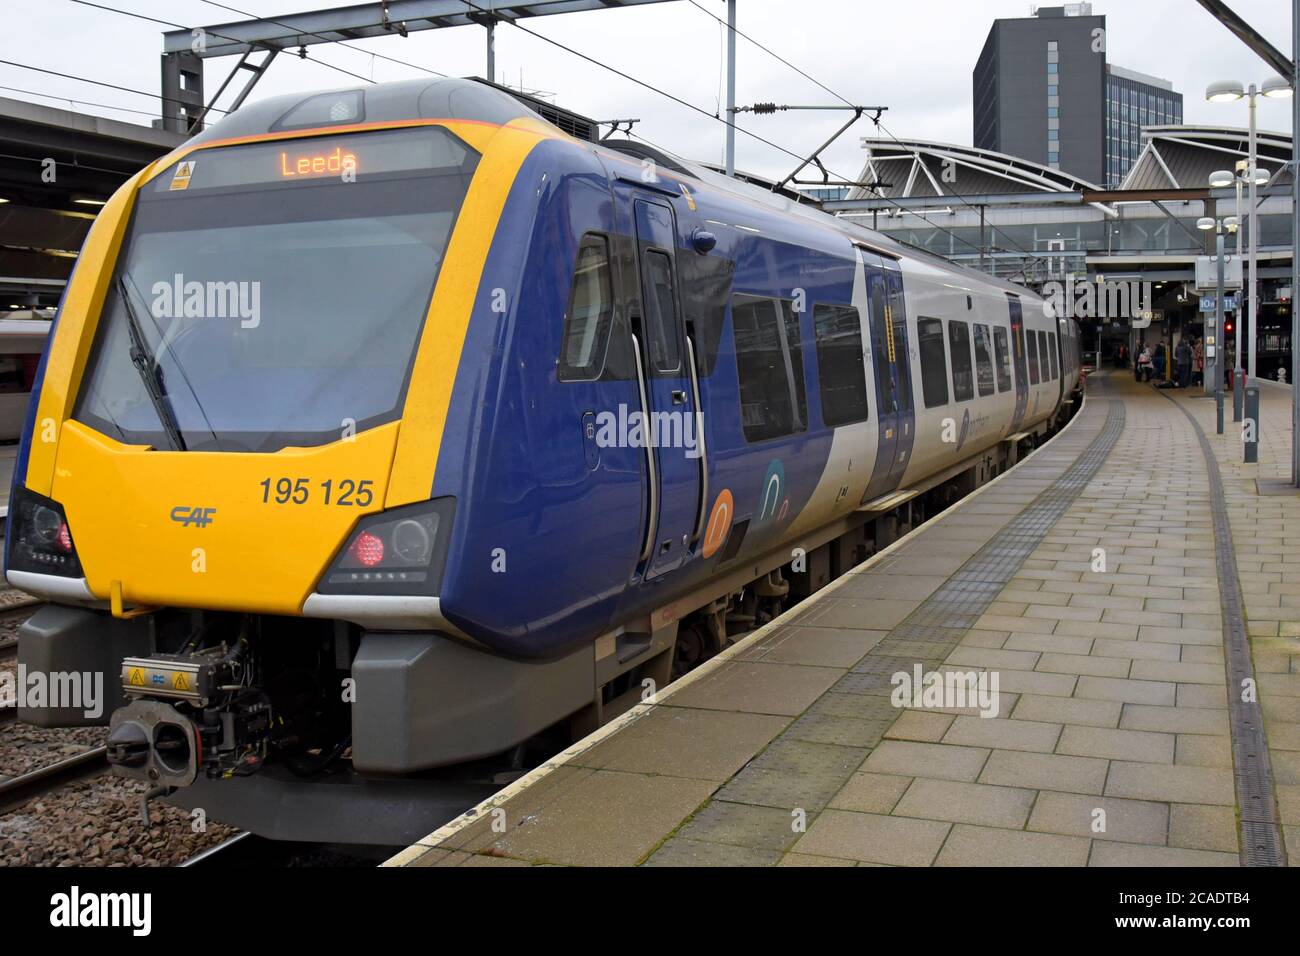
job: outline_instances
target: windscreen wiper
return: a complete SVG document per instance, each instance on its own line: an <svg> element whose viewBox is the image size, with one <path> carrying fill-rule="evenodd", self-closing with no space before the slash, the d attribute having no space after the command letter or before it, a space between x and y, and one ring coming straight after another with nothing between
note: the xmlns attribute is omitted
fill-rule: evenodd
<svg viewBox="0 0 1300 956"><path fill-rule="evenodd" d="M120 293L125 307L128 329L131 341L130 358L140 376L162 426L173 446L182 452L187 450L168 398L161 369L149 347L132 304L130 291L125 275L119 275L118 280Z"/></svg>

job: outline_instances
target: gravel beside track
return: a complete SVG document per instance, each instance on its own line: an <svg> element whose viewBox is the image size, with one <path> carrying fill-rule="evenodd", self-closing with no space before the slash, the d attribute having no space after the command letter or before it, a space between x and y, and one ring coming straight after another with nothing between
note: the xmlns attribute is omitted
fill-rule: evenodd
<svg viewBox="0 0 1300 956"><path fill-rule="evenodd" d="M209 819L201 833L188 812L154 801L150 803L151 825L143 825L139 803L146 784L106 774L68 784L0 815L0 867L36 865L166 866L179 864L199 852L227 840L239 831ZM0 781L36 770L105 743L107 727L44 729L8 720L0 722ZM25 614L0 619L0 647L15 639ZM0 611L31 598L12 589L0 591ZM15 658L0 659L0 673L17 674ZM0 706L12 703L5 694Z"/></svg>

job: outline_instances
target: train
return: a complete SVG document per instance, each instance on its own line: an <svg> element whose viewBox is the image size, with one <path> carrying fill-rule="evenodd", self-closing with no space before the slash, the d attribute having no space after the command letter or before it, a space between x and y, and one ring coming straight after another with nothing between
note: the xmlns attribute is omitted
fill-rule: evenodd
<svg viewBox="0 0 1300 956"><path fill-rule="evenodd" d="M109 722L108 755L117 773L150 783L148 793L271 837L397 843L427 831L433 815L523 772L532 752L589 733L847 570L973 485L992 478L1068 418L1080 386L1078 328L1028 289L967 269L826 213L803 199L682 160L635 139L574 138L498 88L451 78L278 96L242 107L137 174L104 205L81 252L37 374L14 472L5 550L8 582L49 602L21 629L19 659L31 671L107 674L104 717L53 704L18 716L43 727Z"/></svg>
<svg viewBox="0 0 1300 956"><path fill-rule="evenodd" d="M51 324L50 320L33 309L11 309L0 314L0 444L12 446L19 441L25 421L35 375Z"/></svg>

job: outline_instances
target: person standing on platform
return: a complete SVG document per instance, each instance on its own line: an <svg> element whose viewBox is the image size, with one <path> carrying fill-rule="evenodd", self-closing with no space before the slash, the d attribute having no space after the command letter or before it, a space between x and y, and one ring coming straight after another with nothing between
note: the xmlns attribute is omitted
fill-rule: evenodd
<svg viewBox="0 0 1300 956"><path fill-rule="evenodd" d="M1192 365L1194 358L1193 350L1187 338L1182 337L1175 351L1176 365L1176 386L1180 388L1186 388L1190 383Z"/></svg>
<svg viewBox="0 0 1300 956"><path fill-rule="evenodd" d="M1153 358L1154 372L1156 380L1164 380L1167 360L1165 345L1162 338L1157 343Z"/></svg>
<svg viewBox="0 0 1300 956"><path fill-rule="evenodd" d="M1204 363L1205 363L1203 338L1197 337L1194 348L1194 384L1201 385L1204 380Z"/></svg>
<svg viewBox="0 0 1300 956"><path fill-rule="evenodd" d="M1135 368L1135 378L1139 381L1150 381L1152 370L1152 357L1151 350L1148 346L1144 346L1138 358Z"/></svg>

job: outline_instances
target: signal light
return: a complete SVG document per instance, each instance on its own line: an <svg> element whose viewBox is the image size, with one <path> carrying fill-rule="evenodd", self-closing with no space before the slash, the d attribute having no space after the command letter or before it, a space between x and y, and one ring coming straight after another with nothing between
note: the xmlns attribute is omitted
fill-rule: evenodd
<svg viewBox="0 0 1300 956"><path fill-rule="evenodd" d="M362 565L366 567L373 567L377 565L383 560L385 551L383 539L369 532L363 531L354 540L351 550L353 557Z"/></svg>

